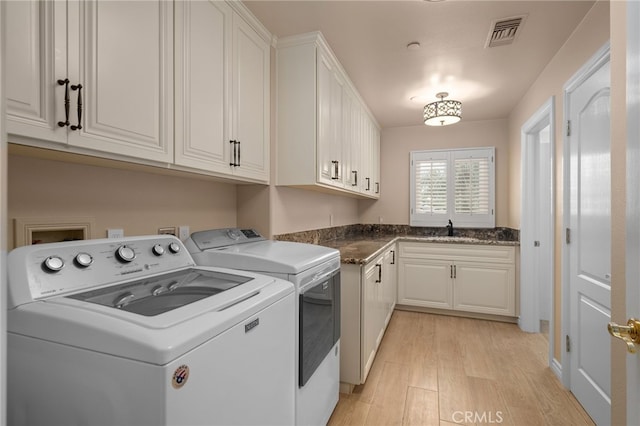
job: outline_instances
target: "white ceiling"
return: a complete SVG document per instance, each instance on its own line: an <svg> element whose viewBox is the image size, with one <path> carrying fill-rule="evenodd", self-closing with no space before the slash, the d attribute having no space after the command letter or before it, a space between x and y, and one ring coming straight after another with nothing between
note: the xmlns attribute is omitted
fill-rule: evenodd
<svg viewBox="0 0 640 426"><path fill-rule="evenodd" d="M385 1L277 1L259 0L243 2L273 34L279 37L320 30L382 127L421 125L423 104L410 101L411 96L426 96L429 102L436 100L435 94L442 91L449 92L450 98L463 101L463 121L505 118L593 5L595 0L509 1L451 0L438 2L389 0ZM493 20L522 14L528 15L514 44L488 49L484 47ZM405 47L414 40L422 44L419 51L410 51Z"/></svg>

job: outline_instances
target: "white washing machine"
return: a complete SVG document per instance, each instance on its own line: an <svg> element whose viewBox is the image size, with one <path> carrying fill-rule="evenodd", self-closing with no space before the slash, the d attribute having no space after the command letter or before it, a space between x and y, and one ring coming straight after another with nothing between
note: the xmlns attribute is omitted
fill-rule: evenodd
<svg viewBox="0 0 640 426"><path fill-rule="evenodd" d="M193 233L185 244L198 265L218 266L270 275L291 281L295 285L297 297L295 326L297 339L296 344L296 425L326 425L338 401L339 396L340 354L340 255L338 250L310 244L268 240L251 229L224 228Z"/></svg>
<svg viewBox="0 0 640 426"><path fill-rule="evenodd" d="M294 331L295 294L292 283L274 277L220 268L198 267L180 241L171 235L79 241L29 246L16 249L9 254L7 364L8 424L14 425L251 425L289 425L294 423Z"/></svg>

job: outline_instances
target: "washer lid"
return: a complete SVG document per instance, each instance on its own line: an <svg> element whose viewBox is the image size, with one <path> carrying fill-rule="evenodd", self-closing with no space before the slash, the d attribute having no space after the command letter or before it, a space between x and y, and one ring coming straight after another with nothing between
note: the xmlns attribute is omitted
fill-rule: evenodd
<svg viewBox="0 0 640 426"><path fill-rule="evenodd" d="M186 303L179 293L175 293L176 299L163 299L169 304L180 301L179 306L172 306L163 312L148 316L140 312L129 311L71 296L61 296L24 304L7 312L7 331L11 334L16 334L69 346L158 365L164 365L193 350L221 333L238 324L250 323L259 317L263 320L269 307L283 298L293 297L293 283L276 278L247 272L227 270L220 268L193 268L238 276L240 280L249 280L228 290ZM160 306L154 301L143 309L149 313ZM96 289L91 297L98 298L102 296ZM293 322L293 302L291 302L291 318ZM192 294L201 290L191 290Z"/></svg>
<svg viewBox="0 0 640 426"><path fill-rule="evenodd" d="M298 274L311 268L339 257L339 250L311 244L282 241L265 240L256 242L234 245L202 251L192 251L192 256L197 264L208 266L219 266L256 272L290 274ZM192 246L187 245L191 250Z"/></svg>
<svg viewBox="0 0 640 426"><path fill-rule="evenodd" d="M184 270L178 271L151 278L145 278L125 283L74 294L66 297L73 299L134 313L145 316L154 316L177 309L205 298L216 295L229 290L237 286L252 281L251 277L229 274L218 271L191 268Z"/></svg>

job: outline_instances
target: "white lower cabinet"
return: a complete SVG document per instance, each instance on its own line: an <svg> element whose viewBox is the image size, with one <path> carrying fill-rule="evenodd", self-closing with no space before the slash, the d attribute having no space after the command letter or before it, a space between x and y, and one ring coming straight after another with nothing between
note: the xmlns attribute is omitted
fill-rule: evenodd
<svg viewBox="0 0 640 426"><path fill-rule="evenodd" d="M341 268L341 371L340 379L343 384L351 386L364 383L370 370L396 303L397 286L395 261L396 257L396 248L394 243L371 261L363 265L343 264Z"/></svg>
<svg viewBox="0 0 640 426"><path fill-rule="evenodd" d="M506 316L513 316L517 314L516 298L517 294L516 267L517 254L515 246L472 245L405 242L399 242L398 303L403 305Z"/></svg>

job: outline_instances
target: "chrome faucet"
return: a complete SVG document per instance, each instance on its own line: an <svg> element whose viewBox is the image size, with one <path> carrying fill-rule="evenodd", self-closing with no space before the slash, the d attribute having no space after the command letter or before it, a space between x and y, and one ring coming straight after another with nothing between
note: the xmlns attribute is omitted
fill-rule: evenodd
<svg viewBox="0 0 640 426"><path fill-rule="evenodd" d="M446 226L448 230L448 236L453 236L453 224L451 220L448 220L448 225Z"/></svg>

